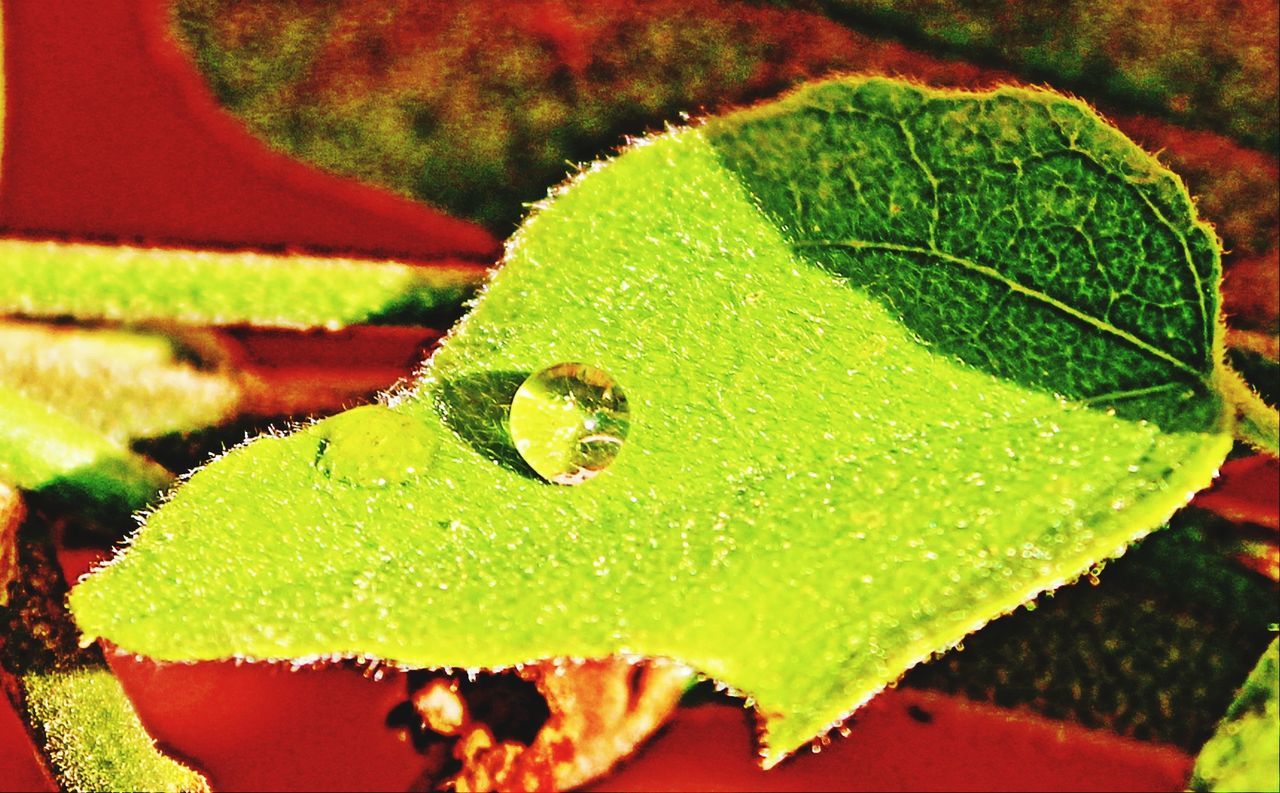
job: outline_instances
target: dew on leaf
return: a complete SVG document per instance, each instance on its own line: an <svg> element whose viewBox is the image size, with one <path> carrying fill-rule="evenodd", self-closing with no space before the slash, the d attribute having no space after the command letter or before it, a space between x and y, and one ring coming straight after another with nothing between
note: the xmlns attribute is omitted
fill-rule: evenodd
<svg viewBox="0 0 1280 793"><path fill-rule="evenodd" d="M336 415L317 424L311 430L322 439L321 450L316 460L316 467L329 478L348 484L365 487L383 487L405 483L429 468L437 445L437 438L416 420L379 405L367 405Z"/></svg>
<svg viewBox="0 0 1280 793"><path fill-rule="evenodd" d="M517 451L537 474L555 484L574 485L587 481L609 466L619 454L629 429L630 421L627 399L620 385L605 370L579 363L560 363L537 372L524 381L514 396L509 415L509 429Z"/></svg>

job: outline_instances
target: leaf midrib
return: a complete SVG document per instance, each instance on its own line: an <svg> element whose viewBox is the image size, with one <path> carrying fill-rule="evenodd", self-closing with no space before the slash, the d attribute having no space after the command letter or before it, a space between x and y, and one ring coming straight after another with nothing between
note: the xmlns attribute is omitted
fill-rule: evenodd
<svg viewBox="0 0 1280 793"><path fill-rule="evenodd" d="M903 119L859 107L842 107L837 110L812 106L806 108L829 114L839 113L861 116L889 125L902 135L911 159L930 184L932 195L931 208L932 220L928 228L928 248L900 247L899 252L917 253L934 256L941 260L969 266L976 272L991 276L1014 291L1044 302L1103 331L1116 336L1212 387L1212 374L1169 354L1153 344L1106 321L1078 311L1045 293L1032 289L1004 276L994 268L938 250L936 246L936 229L940 220L938 202L938 179L917 152L915 137ZM1076 154L1108 176L1115 177L1145 205L1158 223L1167 229L1178 241L1194 285L1201 323L1202 340L1210 350L1214 343L1213 327L1205 301L1203 279L1192 258L1185 236L1135 183L1102 162L1092 153L1076 145L1076 138L1049 112L1048 118L1057 126L1065 144L1060 151L1038 153L1038 157L1045 158L1058 154ZM851 240L844 242L825 240L803 240L795 242L797 246L839 246L868 248L883 244L883 250L895 250L894 243L873 243L869 241ZM991 97L1005 92L1007 88L985 93ZM916 116L921 110L917 109L906 115Z"/></svg>
<svg viewBox="0 0 1280 793"><path fill-rule="evenodd" d="M1121 340L1193 377L1202 382L1207 382L1208 375L1192 365L1108 321L1084 312L1044 292L1027 286L1003 274L993 267L934 248L896 243L854 239L838 240L809 239L795 241L796 248L812 247L843 248L851 250L873 250L929 256L948 263L957 265L996 282L1017 293L1048 306Z"/></svg>

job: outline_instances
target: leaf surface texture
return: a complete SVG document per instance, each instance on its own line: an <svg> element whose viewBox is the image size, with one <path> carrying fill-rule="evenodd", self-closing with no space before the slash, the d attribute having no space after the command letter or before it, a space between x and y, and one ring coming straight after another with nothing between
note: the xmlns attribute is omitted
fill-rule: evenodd
<svg viewBox="0 0 1280 793"><path fill-rule="evenodd" d="M73 591L71 605L84 631L157 658L374 656L410 666L501 667L539 658L623 653L674 658L751 696L763 717L766 765L807 742L918 662L1043 591L1073 579L1161 524L1213 475L1231 445L1233 414L1215 388L1220 343L1217 248L1176 178L1078 103L1046 92L1007 89L987 94L927 91L898 81L849 79L814 85L782 101L647 140L561 189L512 239L504 265L411 388L388 401L236 449L194 476L147 524L125 553ZM566 361L604 369L627 391L632 424L616 462L582 486L544 483L524 466L505 430L505 408L527 375Z"/></svg>

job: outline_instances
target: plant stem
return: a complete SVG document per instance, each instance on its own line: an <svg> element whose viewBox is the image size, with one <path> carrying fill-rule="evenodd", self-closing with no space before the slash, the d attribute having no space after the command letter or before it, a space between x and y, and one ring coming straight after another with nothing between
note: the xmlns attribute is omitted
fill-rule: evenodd
<svg viewBox="0 0 1280 793"><path fill-rule="evenodd" d="M7 601L0 611L4 621L0 635L0 685L26 723L45 766L62 789L70 791L121 790L209 791L208 783L199 773L159 753L97 645L79 647L79 633L64 608L66 589L47 526L31 518L14 531L0 531L0 539L9 543L5 557L17 562L7 589ZM10 525L21 520L21 509L12 490L0 488L0 498L8 494Z"/></svg>
<svg viewBox="0 0 1280 793"><path fill-rule="evenodd" d="M1266 403L1241 375L1229 366L1219 366L1217 377L1220 390L1236 408L1239 418L1236 428L1237 438L1250 444L1260 451L1275 456L1280 456L1280 411Z"/></svg>

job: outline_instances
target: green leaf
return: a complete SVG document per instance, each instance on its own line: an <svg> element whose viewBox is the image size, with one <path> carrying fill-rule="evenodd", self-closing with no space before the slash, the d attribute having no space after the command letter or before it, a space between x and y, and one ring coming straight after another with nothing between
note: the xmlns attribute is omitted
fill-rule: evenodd
<svg viewBox="0 0 1280 793"><path fill-rule="evenodd" d="M1273 641L1245 683L1215 734L1202 749L1195 766L1190 789L1197 791L1280 791L1280 641Z"/></svg>
<svg viewBox="0 0 1280 793"><path fill-rule="evenodd" d="M199 472L152 516L124 554L73 590L70 603L84 631L157 658L374 656L413 666L500 667L538 658L626 653L675 658L753 698L763 719L770 766L899 678L904 670L1041 592L1075 578L1161 524L1213 475L1231 446L1234 411L1216 390L1220 340L1217 248L1176 179L1079 103L1043 91L935 92L888 80L849 79L814 85L780 102L645 141L556 194L513 238L506 260L471 313L435 354L416 386L387 402L239 448ZM626 392L630 429L614 463L580 486L554 486L531 473L504 430L507 405L527 375L566 361L603 370Z"/></svg>
<svg viewBox="0 0 1280 793"><path fill-rule="evenodd" d="M212 426L233 416L241 396L239 384L224 372L202 371L180 357L181 352L170 339L156 334L113 330L89 330L24 323L0 323L0 383L33 400L41 401L118 443Z"/></svg>
<svg viewBox="0 0 1280 793"><path fill-rule="evenodd" d="M50 407L0 385L0 480L74 504L89 504L109 514L128 513L144 506L169 484L171 477L163 468L132 452L120 442L111 440Z"/></svg>
<svg viewBox="0 0 1280 793"><path fill-rule="evenodd" d="M0 282L0 312L36 317L73 316L77 318L132 321L164 320L198 324L244 324L302 328L337 328L357 323L419 321L442 309L454 308L470 293L481 273L475 266L416 267L403 264L305 256L122 247L0 239L0 259L6 263L5 279Z"/></svg>

